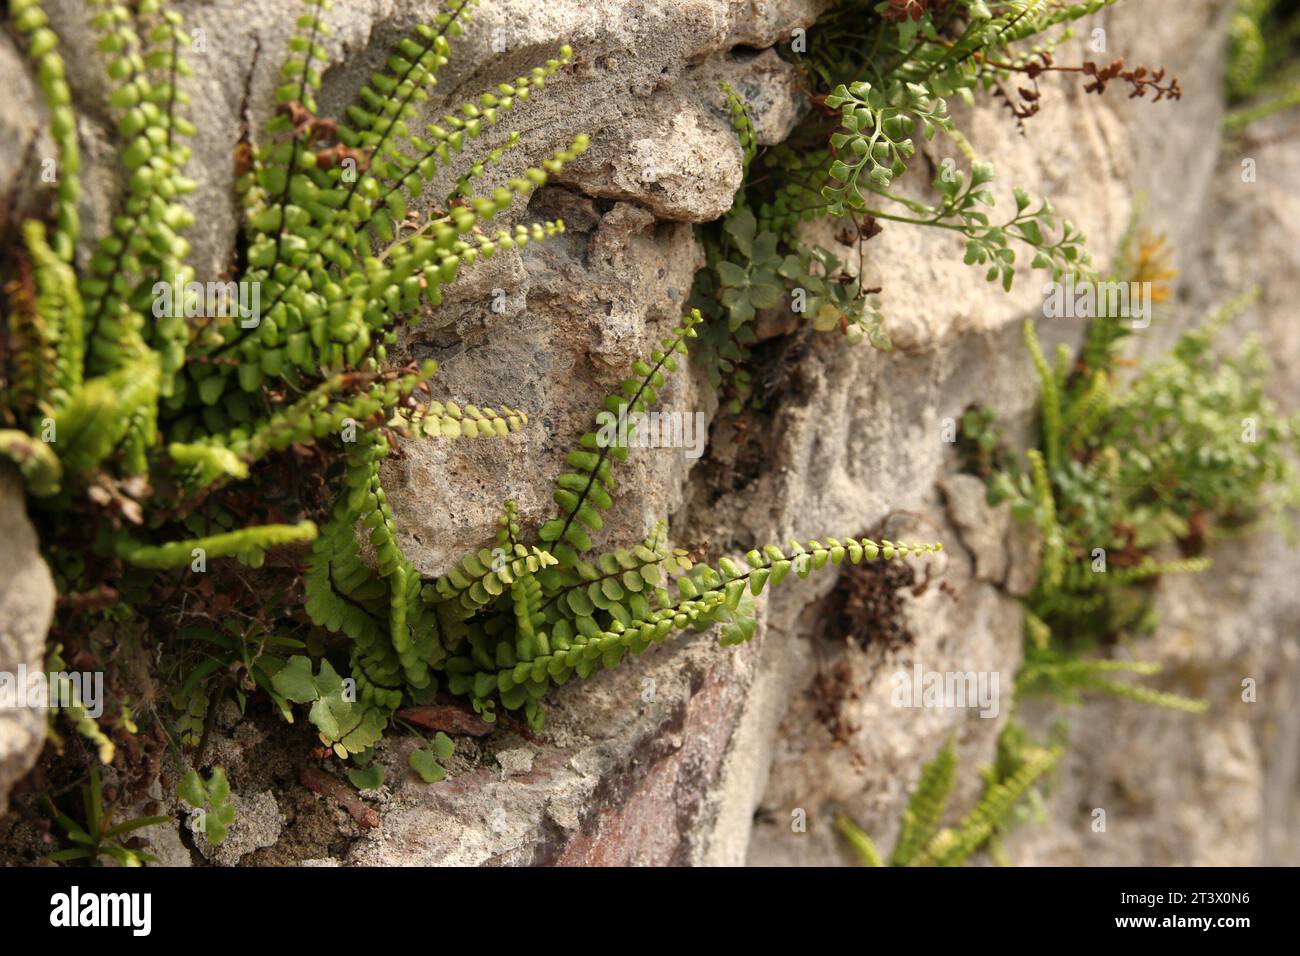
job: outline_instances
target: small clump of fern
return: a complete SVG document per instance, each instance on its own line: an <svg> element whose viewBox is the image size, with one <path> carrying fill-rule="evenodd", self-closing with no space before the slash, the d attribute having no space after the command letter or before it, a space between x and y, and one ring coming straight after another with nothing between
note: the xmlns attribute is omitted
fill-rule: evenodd
<svg viewBox="0 0 1300 956"><path fill-rule="evenodd" d="M476 3L455 0L403 39L342 119L320 115L315 99L326 57L330 0L305 0L275 94L277 105L258 143L236 143L237 184L245 219L243 264L218 291L196 284L185 233L195 218L182 199L190 191L185 51L191 42L178 13L159 0L126 5L90 0L88 14L106 67L126 194L102 237L83 241L78 214L80 151L59 41L39 0L17 0L8 7L49 106L56 173L51 217L22 223L22 244L8 254L0 448L25 477L44 552L69 607L92 607L88 620L107 614L91 597L159 623L153 602L167 606L197 653L168 653L179 669L181 722L203 718L223 695L273 690L290 650L304 648L302 616L248 584L238 615L203 576L229 557L250 568L294 569L291 549L314 542L350 606L349 630L376 680L399 674L396 688L429 689L437 650L419 579L398 547L378 465L401 439L500 436L525 426L528 416L515 409L434 401L426 396L435 363L394 368L386 361L401 322L417 321L464 268L563 231L561 221L499 227L495 221L585 149L586 136L481 196L474 182L516 142L471 157L475 142L565 66L570 50L426 123L417 119ZM347 711L320 708L323 736L356 740ZM456 183L425 215L410 206L447 170ZM295 463L316 465L309 494L296 493ZM338 629L342 622L309 598L307 616ZM374 563L356 560L362 529ZM274 572L266 574L269 593L285 586ZM319 527L313 512L324 505L330 517ZM223 617L233 625L223 633L209 626Z"/></svg>
<svg viewBox="0 0 1300 956"><path fill-rule="evenodd" d="M686 550L669 546L662 524L638 545L596 551L592 536L604 527L603 513L614 505L615 466L626 458L636 435L634 423L625 440L595 429L584 434L567 456L568 469L556 479L553 497L559 513L541 525L532 541L525 540L513 503L505 503L495 546L467 556L442 577L422 584L413 574L409 579L420 599L420 624L430 636L432 663L452 693L467 696L484 719L495 719L498 707L519 712L537 729L543 722L542 700L549 688L613 667L684 630L704 631L718 625L722 645L742 643L754 634L753 598L793 574L802 579L830 564L893 559L932 552L940 546L834 537L751 550L739 561L724 557L714 566L695 564ZM353 640L351 671L361 691L355 708L346 709L333 669L314 677L306 657L293 657L274 683L287 699L346 712L338 726L355 726L355 737L330 740L340 755L365 749L376 737L387 713L425 688L411 681L403 651L372 636L385 628L383 597L348 588L362 566L350 529L365 513L341 510L321 534L308 578L308 611L329 629L345 631ZM653 406L703 319L694 312L640 362L603 409L631 423ZM382 519L374 520L382 548L389 536ZM379 713L368 727L362 713Z"/></svg>
<svg viewBox="0 0 1300 956"><path fill-rule="evenodd" d="M888 866L959 866L997 837L1020 802L1055 765L1063 752L1059 746L1017 749L1015 761L1000 761L985 774L985 788L975 807L950 828L941 826L956 781L957 761L954 741L950 738L936 757L926 765L903 813L897 842L888 860ZM846 816L836 820L839 831L864 866L886 866L886 861L869 835Z"/></svg>
<svg viewBox="0 0 1300 956"><path fill-rule="evenodd" d="M1148 633L1154 626L1151 587L1163 575L1204 572L1212 561L1202 553L1210 543L1234 536L1300 502L1300 486L1293 463L1300 430L1267 396L1267 366L1257 341L1248 340L1235 355L1215 348L1215 335L1246 308L1253 296L1243 296L1180 337L1167 356L1144 365L1120 387L1123 346L1131 331L1120 317L1103 314L1090 321L1082 351L1075 360L1063 346L1049 362L1031 322L1025 324L1025 343L1040 382L1041 444L1027 452L1024 469L1000 445L992 419L972 409L963 419L963 446L968 464L987 481L990 502L1009 501L1014 515L1037 526L1043 540L1038 584L1025 601L1026 661L1016 687L1021 692L1049 692L1069 702L1092 690L1180 710L1201 711L1205 704L1116 679L1119 674L1153 675L1160 667L1147 662L1081 658L1082 653L1114 645L1122 636ZM1146 281L1169 272L1147 253L1156 243L1128 231L1113 281ZM1161 555L1172 548L1182 552L1174 558Z"/></svg>

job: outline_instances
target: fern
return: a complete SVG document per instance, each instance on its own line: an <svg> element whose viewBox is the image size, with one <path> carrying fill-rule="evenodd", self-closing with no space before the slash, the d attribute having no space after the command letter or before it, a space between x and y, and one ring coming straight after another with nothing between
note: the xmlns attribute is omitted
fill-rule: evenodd
<svg viewBox="0 0 1300 956"><path fill-rule="evenodd" d="M1062 383L1059 376L1049 368L1032 323L1027 321L1023 326L1026 345L1040 382L1040 411L1042 418L1042 443L1046 469L1053 470L1061 466L1062 413L1060 391Z"/></svg>
<svg viewBox="0 0 1300 956"><path fill-rule="evenodd" d="M754 598L793 574L803 578L830 565L922 555L940 547L841 537L770 547L699 566L657 526L640 545L594 551L628 446L602 426L581 436L555 486L556 515L527 540L511 503L502 516L496 547L469 554L436 580L423 580L406 554L380 478L382 463L400 439L497 437L525 427L528 415L516 409L438 401L424 394L437 366L385 367L399 321L441 301L441 288L481 260L563 231L562 222L496 227L493 221L586 149L585 136L484 196L473 191L488 166L505 162L519 137L457 165L476 139L565 67L570 50L416 130L417 106L427 98L475 4L457 0L402 42L342 119L319 115L316 99L328 28L329 0L306 0L260 146L243 150L238 187L246 214L247 264L232 286L195 296L183 232L193 219L179 201L194 186L183 174L189 156L181 20L155 0L137 9L95 0L91 20L107 62L127 187L123 208L78 273L73 266L76 186L60 186L58 222L49 242L40 223L29 224L9 293L15 344L6 363L6 426L0 448L18 462L56 534L45 545L61 581L74 588L84 579L86 549L133 567L128 591L143 598L187 588L185 576L222 557L262 568L269 551L308 545L304 611L313 625L342 639L328 644L307 633L281 595L218 633L181 615L164 667L175 675L176 732L202 754L218 706L226 694L266 693L288 721L303 707L322 744L371 783L374 747L404 704L429 702L441 688L466 696L488 720L502 707L542 725L541 699L550 687L609 668L680 631L716 629L724 646L750 640L756 631ZM655 404L704 319L693 311L624 380L603 411L632 421ZM13 5L60 127L68 117L56 39L32 0ZM328 503L320 509L302 495L260 506L288 454L317 458ZM760 281L820 268L828 282L840 263L795 248L795 262L767 261L745 277L748 302ZM187 777L181 797L228 827L227 784L215 775L209 782ZM454 188L426 219L413 217L409 206L445 168L457 171ZM435 739L412 766L427 781L442 776L448 742ZM833 324L857 308L823 287L816 322ZM752 161L756 150L742 102L729 90L730 106ZM257 288L260 309L230 308L238 288ZM75 131L62 152L65 178L75 175ZM85 522L106 501L122 520ZM745 246L744 223L735 218L731 237Z"/></svg>
<svg viewBox="0 0 1300 956"><path fill-rule="evenodd" d="M917 865L958 866L990 840L1015 806L1041 777L1052 769L1060 758L1062 751L1060 747L1053 747L1025 761L1023 766L1007 779L989 784L979 802L954 828L941 830L935 836L917 861Z"/></svg>
<svg viewBox="0 0 1300 956"><path fill-rule="evenodd" d="M1003 779L997 778L992 770L987 776L986 787L977 805L952 828L939 828L955 783L957 763L954 740L950 737L936 757L926 765L904 811L899 837L889 862L889 866L956 866L987 845L1001 827L1005 826L1014 808L1036 782L1054 767L1062 752L1059 747L1041 748L1026 752L1020 765ZM870 837L845 816L837 821L838 828L865 866L883 866L882 857Z"/></svg>
<svg viewBox="0 0 1300 956"><path fill-rule="evenodd" d="M955 782L957 758L951 738L934 760L927 764L903 814L901 829L890 863L894 866L909 866L929 842L933 839L945 810Z"/></svg>
<svg viewBox="0 0 1300 956"><path fill-rule="evenodd" d="M628 448L594 432L587 432L579 439L579 448L572 450L565 459L572 470L558 477L553 497L563 515L544 524L538 534L563 565L571 565L578 553L589 551L593 545L587 532L599 532L604 524L599 512L611 508L614 485L611 462L626 460ZM647 361L639 361L632 366L635 376L624 380L618 393L606 399L605 410L620 420L627 419L630 427L629 438L634 428L634 416L646 412L655 402L668 374L677 371L676 355L686 353L686 340L695 337L695 327L703 320L698 311L694 311L649 356Z"/></svg>
<svg viewBox="0 0 1300 956"><path fill-rule="evenodd" d="M268 550L313 543L306 583L308 617L328 629L346 632L355 693L328 661L263 654L267 640L302 649L292 638L241 633L214 642L177 691L182 723L211 711L215 699L234 687L216 679L223 665L242 667L290 718L293 703L306 704L322 740L342 756L366 752L406 694L420 700L437 689L434 673L447 659L437 609L421 597L424 584L398 545L396 525L379 480L379 465L400 436L449 438L505 435L528 423L521 410L420 399L436 365L384 368L401 317L440 302L442 287L476 262L562 232L562 221L495 227L493 221L586 149L585 136L483 196L473 191L488 166L504 163L519 136L492 150L473 150L474 142L570 62L569 47L525 75L499 85L417 130L417 115L475 4L457 0L403 40L342 120L319 115L315 98L325 57L329 0L305 0L260 146L244 151L238 187L246 216L247 267L216 295L194 295L184 231L194 219L180 202L195 185L183 174L190 155L183 50L190 42L178 14L156 0L142 0L134 9L106 0L90 2L90 21L106 66L126 189L121 210L76 270L79 144L57 41L38 0L22 0L10 6L49 105L59 164L54 226L28 221L8 284L9 328L1 452L15 461L56 533L44 543L60 580L77 586L85 548L160 575L228 556L261 567ZM311 446L343 472L335 502L320 528L300 503L298 520L242 524L224 505L262 489L275 457ZM455 173L455 189L421 222L407 208L443 169ZM92 542L77 526L107 500L127 519L101 522ZM261 311L232 313L232 289L256 288ZM535 548L521 563L537 569L556 559Z"/></svg>
<svg viewBox="0 0 1300 956"><path fill-rule="evenodd" d="M602 428L585 433L567 459L569 469L557 479L554 499L561 513L538 529L539 545L522 544L513 505L506 504L495 554L485 549L423 588L422 599L432 610L448 655L445 665L449 691L470 696L477 711L492 720L498 707L521 712L536 727L544 721L540 701L550 688L618 665L629 652L639 654L680 630L718 628L723 646L744 642L755 634L752 599L793 573L804 578L831 563L885 560L937 551L939 546L836 538L751 550L741 562L724 556L715 567L694 564L686 552L666 546L662 528L656 528L640 546L594 554L591 533L604 529L602 513L612 507L615 482L611 465L626 458L628 445ZM634 363L633 373L606 402L604 410L614 417L643 412L655 401L702 318L693 312L644 360Z"/></svg>
<svg viewBox="0 0 1300 956"><path fill-rule="evenodd" d="M1156 662L1074 658L1043 648L1027 649L1025 663L1016 678L1016 694L1046 693L1067 703L1077 703L1085 692L1104 693L1163 708L1191 713L1202 713L1209 707L1206 701L1158 691L1141 685L1117 681L1112 675L1123 673L1150 675L1159 673L1163 668Z"/></svg>
<svg viewBox="0 0 1300 956"><path fill-rule="evenodd" d="M758 312L778 309L788 296L790 311L810 321L818 332L836 332L886 350L891 345L876 294L882 290L863 286L861 271L827 250L802 242L801 227L818 219L839 220L837 240L858 248L890 222L952 231L965 240L964 260L1009 291L1027 252L1030 266L1054 277L1094 274L1083 234L1048 201L1014 188L1014 212L994 220L993 165L978 156L954 121L948 105L955 97L971 104L980 93L1001 97L1019 125L1040 109L1039 77L1052 72L1076 74L1085 80L1085 92L1102 94L1112 82L1128 85L1131 96L1157 101L1181 97L1179 82L1162 69L1126 68L1121 58L1108 64L1059 65L1052 55L1073 22L1097 13L1114 0L1094 0L1066 5L1008 0L959 0L888 5L872 0L845 0L824 13L791 58L804 69L810 90L823 90L785 144L756 152L753 124L740 94L724 83L725 106L739 140L744 180L725 219L700 230L707 261L696 277L692 302L707 318L697 359L716 386L728 382L730 411L739 412L753 397L746 363L755 337L750 324ZM932 201L896 189L914 162L917 136L929 139L945 135L968 168L947 161L932 183Z"/></svg>

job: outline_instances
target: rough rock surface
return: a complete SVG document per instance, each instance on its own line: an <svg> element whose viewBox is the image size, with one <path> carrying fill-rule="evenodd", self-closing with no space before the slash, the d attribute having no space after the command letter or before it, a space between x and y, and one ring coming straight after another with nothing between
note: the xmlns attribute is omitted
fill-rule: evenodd
<svg viewBox="0 0 1300 956"><path fill-rule="evenodd" d="M714 427L704 459L663 450L631 456L604 538L625 543L667 515L676 541L722 554L765 541L883 529L897 537L946 541L948 548L916 573L933 584L901 598L910 645L833 646L824 639L831 575L789 584L766 605L754 643L723 651L706 635L685 638L553 696L541 735L506 722L486 738L459 736L446 781L427 787L406 770L412 740L396 737L383 746L388 786L365 799L381 812L380 827L354 830L347 848L297 837L292 819L283 824L284 857L317 864L832 863L848 859L829 826L836 812L848 812L886 847L919 768L956 730L965 769L987 761L1006 712L900 709L888 702L892 674L918 668L998 673L1007 691L1021 655L1017 602L1032 581L1031 544L1003 512L991 512L957 472L947 427L974 400L994 409L1024 443L1037 397L1018 329L1041 303L1040 279L1023 273L1009 296L963 264L955 236L897 225L867 244L867 280L878 280L896 350L886 355L802 332L764 344L760 383L772 399L745 434ZM522 131L520 157L534 160L587 131L593 148L520 216L566 219L566 235L468 273L403 344L409 354L440 360L439 397L524 407L531 427L501 442L411 443L384 475L409 555L426 575L489 540L501 501L516 498L526 525L548 517L551 475L629 363L677 320L702 255L691 226L720 216L740 181L740 156L718 84L724 78L751 103L761 143L780 142L804 108L796 71L771 49L827 6L824 0L489 0L446 73L431 114L572 44L575 65L502 126ZM1181 663L1169 680L1203 682L1215 701L1213 731L1192 731L1186 717L1099 703L1076 712L1077 738L1044 826L1022 830L1011 850L1026 862L1295 862L1297 718L1282 706L1297 684L1293 553L1261 541L1210 589L1165 590L1166 623L1150 654ZM1254 316L1289 374L1300 361L1300 341L1284 305L1294 300L1297 212L1282 199L1295 174L1295 138L1258 146L1260 181L1219 208L1236 161L1216 157L1223 3L1131 0L1079 30L1105 29L1108 50L1182 74L1188 95L1178 105L1086 96L1074 81L1043 80L1044 108L1021 136L998 103L983 103L961 118L977 153L997 161L1000 208L1015 184L1048 196L1087 232L1100 259L1128 220L1132 195L1147 192L1147 221L1179 246L1193 304L1221 298L1265 261L1271 284ZM240 120L265 118L296 3L182 0L176 6L206 38L208 53L192 56L198 226L191 235L200 280L225 269L237 225L230 156ZM321 108L336 112L400 34L435 7L429 0L356 0L335 8ZM72 47L70 80L86 118L88 231L103 223L115 194L98 65L72 0L50 4ZM38 136L29 82L0 114L7 135L0 172L23 168L12 151ZM662 394L665 407L714 416L716 400L698 375L683 371ZM237 734L216 744L237 793L260 753ZM834 673L849 687L832 734L816 681ZM1112 806L1112 839L1089 843L1082 806ZM1045 344L1078 344L1081 323L1043 323ZM1245 709L1231 700L1240 675L1258 677L1260 702ZM918 160L918 183L954 149L938 140ZM1241 610L1231 629L1215 629L1215 598ZM976 778L966 773L956 806L975 798ZM1150 330L1153 350L1174 332Z"/></svg>
<svg viewBox="0 0 1300 956"><path fill-rule="evenodd" d="M44 665L44 638L52 619L56 594L53 580L38 550L36 535L27 517L20 478L10 465L3 463L0 467L0 558L0 672L15 676L20 666L29 674L40 672ZM0 815L5 811L11 786L26 773L36 761L45 738L46 718L44 711L24 706L8 707L0 703Z"/></svg>

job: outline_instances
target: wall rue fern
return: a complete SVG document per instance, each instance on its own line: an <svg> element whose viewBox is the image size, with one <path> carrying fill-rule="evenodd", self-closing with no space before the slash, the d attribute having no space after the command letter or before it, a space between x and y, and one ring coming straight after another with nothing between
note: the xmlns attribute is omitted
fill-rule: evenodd
<svg viewBox="0 0 1300 956"><path fill-rule="evenodd" d="M1084 77L1086 92L1102 94L1112 82L1125 85L1132 96L1156 101L1181 97L1179 82L1161 69L1127 68L1122 59L1068 65L1055 62L1053 51L1072 35L1069 25L1099 12L1115 0L1052 4L1029 0L916 0L904 6L869 0L840 0L788 48L788 59L800 66L813 96L806 116L782 145L759 150L743 98L730 86L723 89L743 153L745 181L728 216L700 229L708 261L697 277L693 302L708 318L698 359L716 386L726 380L735 412L751 399L746 361L755 339L752 321L758 311L778 307L788 294L790 309L821 332L842 332L852 343L866 338L876 349L891 347L876 289L865 285L863 244L891 222L953 231L965 240L964 260L1010 291L1023 253L1030 253L1029 265L1053 276L1093 274L1083 234L1046 199L1036 199L1023 189L1013 190L1015 209L999 219L994 213L994 165L978 157L951 117L947 103L955 97L970 105L981 94L1002 99L1018 125L1028 121L1042 107L1038 79L1053 72ZM895 182L915 165L917 135L928 141L941 134L950 140L955 154L936 171L931 202L899 193ZM856 249L856 263L806 240L803 226L818 219L842 223L836 239Z"/></svg>

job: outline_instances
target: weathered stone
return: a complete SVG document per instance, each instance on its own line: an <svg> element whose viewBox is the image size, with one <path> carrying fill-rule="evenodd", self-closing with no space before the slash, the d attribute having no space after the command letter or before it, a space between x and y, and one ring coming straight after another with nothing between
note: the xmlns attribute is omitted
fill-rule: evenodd
<svg viewBox="0 0 1300 956"><path fill-rule="evenodd" d="M236 811L236 818L221 843L214 845L209 843L199 828L200 815L191 815L187 823L194 839L194 844L204 858L219 865L235 865L245 856L261 848L273 846L279 838L284 822L279 806L273 793L268 790L249 795L233 793L232 798Z"/></svg>
<svg viewBox="0 0 1300 956"><path fill-rule="evenodd" d="M24 491L16 470L8 462L0 461L0 540L5 544L0 550L0 671L14 677L21 666L30 675L44 670L45 635L52 620L56 595L53 579L40 554L35 533L26 515ZM7 808L10 789L34 764L45 740L47 711L20 705L13 707L0 705L0 816Z"/></svg>

